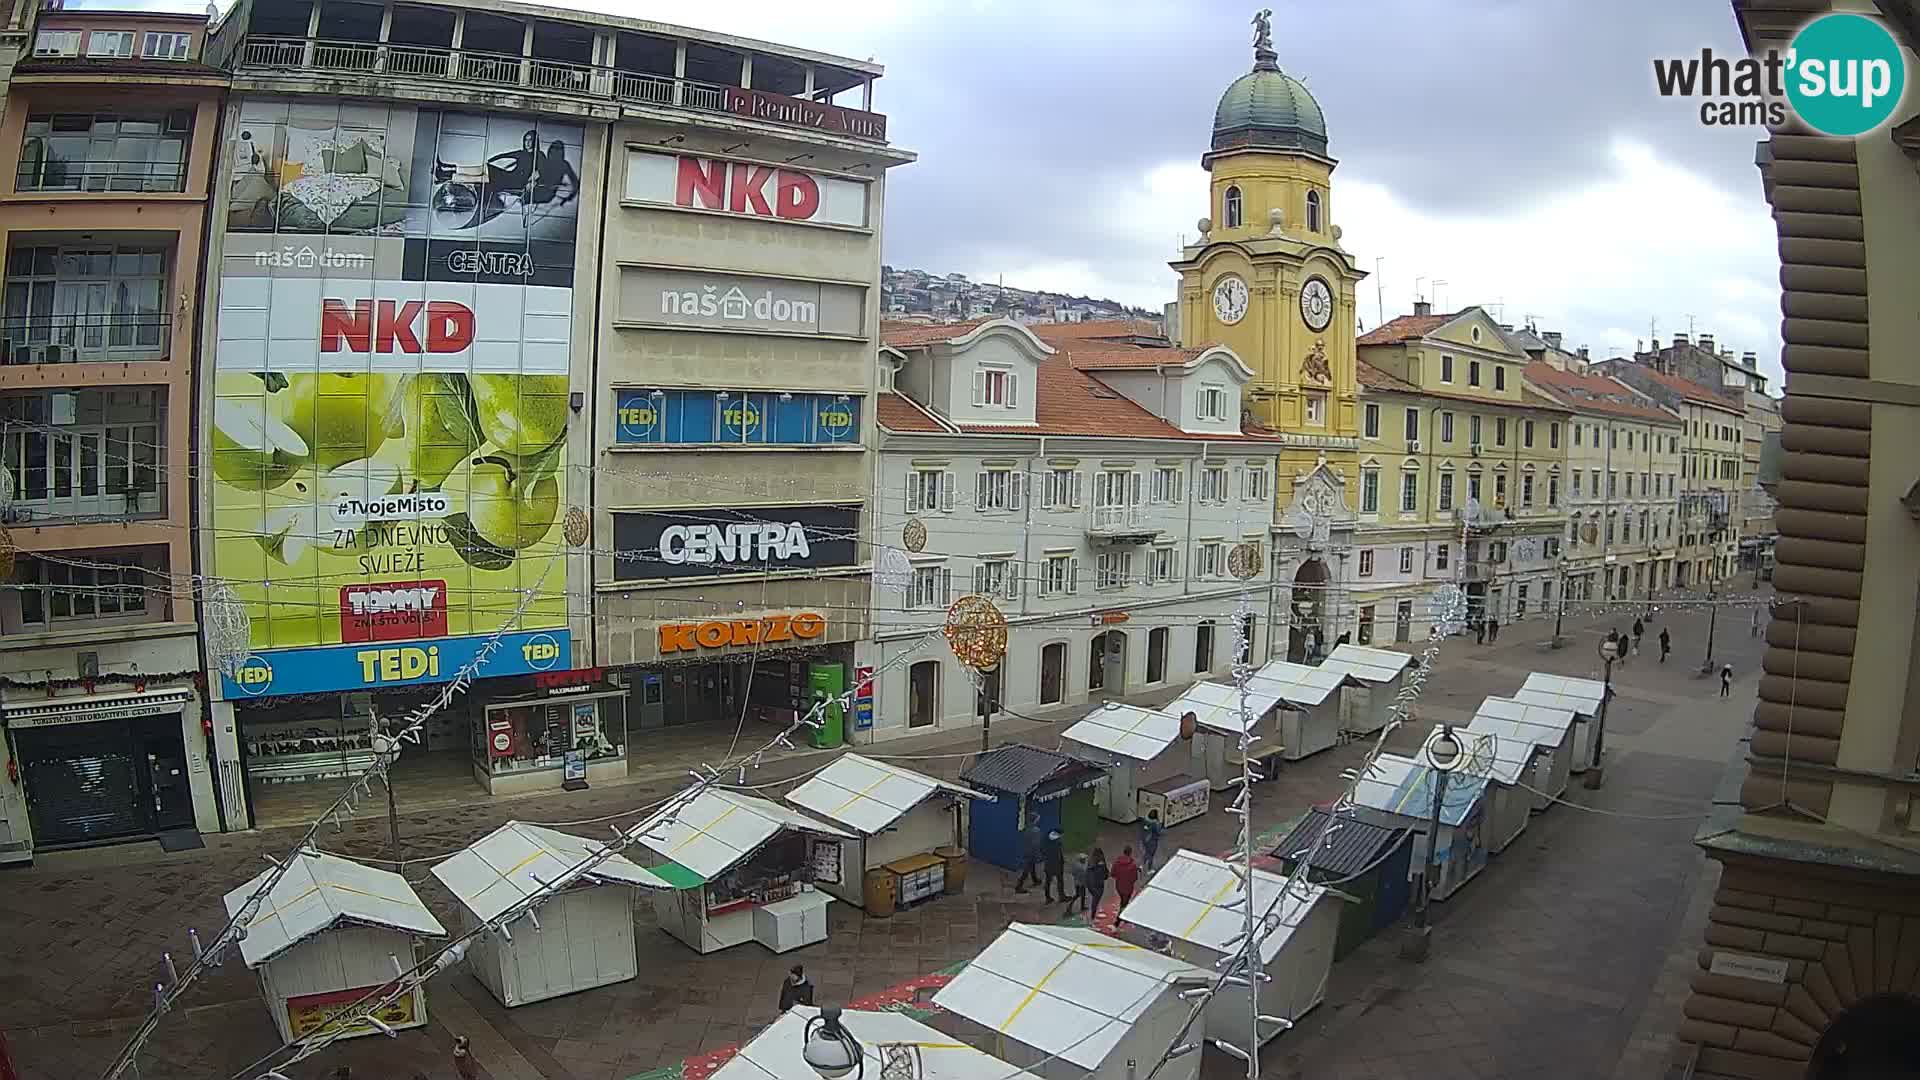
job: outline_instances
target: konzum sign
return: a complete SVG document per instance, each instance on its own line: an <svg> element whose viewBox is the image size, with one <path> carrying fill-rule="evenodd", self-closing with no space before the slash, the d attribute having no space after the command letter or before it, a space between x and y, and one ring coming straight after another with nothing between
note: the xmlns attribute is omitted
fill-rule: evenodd
<svg viewBox="0 0 1920 1080"><path fill-rule="evenodd" d="M659 628L659 651L661 655L745 646L790 644L817 639L825 633L827 624L826 616L813 612L767 616L763 618L663 624Z"/></svg>
<svg viewBox="0 0 1920 1080"><path fill-rule="evenodd" d="M868 224L868 187L866 183L759 163L632 150L628 151L625 199L630 202L775 220L791 223L865 228Z"/></svg>

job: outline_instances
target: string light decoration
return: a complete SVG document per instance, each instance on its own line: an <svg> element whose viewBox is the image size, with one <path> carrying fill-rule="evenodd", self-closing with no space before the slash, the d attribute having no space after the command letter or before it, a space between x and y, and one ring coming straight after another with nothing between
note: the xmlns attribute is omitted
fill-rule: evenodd
<svg viewBox="0 0 1920 1080"><path fill-rule="evenodd" d="M252 654L250 614L231 585L224 581L215 581L203 591L201 602L201 616L209 662L226 676L233 677Z"/></svg>
<svg viewBox="0 0 1920 1080"><path fill-rule="evenodd" d="M1258 575L1262 569L1259 545L1251 543L1241 543L1233 546L1228 552L1227 567L1230 576L1241 581L1247 581Z"/></svg>
<svg viewBox="0 0 1920 1080"><path fill-rule="evenodd" d="M9 529L4 523L0 523L0 579L10 580L15 572L18 559L18 553Z"/></svg>
<svg viewBox="0 0 1920 1080"><path fill-rule="evenodd" d="M928 538L927 526L917 518L911 518L904 525L902 531L902 542L907 551L914 553L920 553L925 549Z"/></svg>
<svg viewBox="0 0 1920 1080"><path fill-rule="evenodd" d="M564 517L562 529L564 538L569 545L576 548L584 546L590 538L590 520L586 511L577 505L568 509Z"/></svg>
<svg viewBox="0 0 1920 1080"><path fill-rule="evenodd" d="M999 663L1006 653L1008 640L1008 627L1006 619L991 599L980 595L967 595L959 598L949 608L944 628L945 637L954 654L962 665L976 672L989 671Z"/></svg>

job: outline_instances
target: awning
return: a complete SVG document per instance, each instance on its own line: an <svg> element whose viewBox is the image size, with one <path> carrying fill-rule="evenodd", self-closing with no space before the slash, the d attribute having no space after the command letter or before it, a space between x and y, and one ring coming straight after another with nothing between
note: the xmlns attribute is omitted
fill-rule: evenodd
<svg viewBox="0 0 1920 1080"><path fill-rule="evenodd" d="M194 699L193 691L186 688L168 688L144 692L103 695L85 695L27 703L6 702L1 710L8 726L18 728L126 719L180 712Z"/></svg>

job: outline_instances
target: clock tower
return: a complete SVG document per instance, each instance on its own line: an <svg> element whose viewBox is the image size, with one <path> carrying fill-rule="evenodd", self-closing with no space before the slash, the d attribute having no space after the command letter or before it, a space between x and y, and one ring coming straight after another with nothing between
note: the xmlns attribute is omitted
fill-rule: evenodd
<svg viewBox="0 0 1920 1080"><path fill-rule="evenodd" d="M1328 154L1326 125L1319 105L1300 82L1281 71L1271 35L1270 11L1255 15L1254 65L1226 89L1217 106L1209 151L1201 161L1211 174L1209 214L1199 221L1200 236L1171 266L1181 274L1179 328L1183 346L1228 345L1257 374L1247 388L1246 406L1256 423L1298 438L1299 445L1351 453L1356 432L1355 287L1364 276L1340 243L1340 230L1332 221L1330 177L1336 163Z"/></svg>

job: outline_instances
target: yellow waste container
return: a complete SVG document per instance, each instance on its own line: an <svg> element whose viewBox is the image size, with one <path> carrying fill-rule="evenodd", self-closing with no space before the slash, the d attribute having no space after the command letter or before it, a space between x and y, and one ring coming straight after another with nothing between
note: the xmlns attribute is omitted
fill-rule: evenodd
<svg viewBox="0 0 1920 1080"><path fill-rule="evenodd" d="M882 867L867 870L864 880L864 908L870 916L882 918L890 917L895 909L897 884L895 874Z"/></svg>
<svg viewBox="0 0 1920 1080"><path fill-rule="evenodd" d="M944 859L944 893L948 895L957 895L963 892L967 871L968 859L967 854L963 849L949 846L938 849L933 853Z"/></svg>

